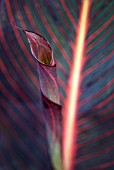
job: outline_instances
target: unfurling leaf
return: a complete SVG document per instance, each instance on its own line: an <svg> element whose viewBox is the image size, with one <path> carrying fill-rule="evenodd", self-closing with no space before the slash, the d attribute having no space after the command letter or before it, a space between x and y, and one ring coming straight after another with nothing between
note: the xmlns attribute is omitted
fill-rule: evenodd
<svg viewBox="0 0 114 170"><path fill-rule="evenodd" d="M24 31L27 37L30 44L32 55L36 58L38 62L37 62L39 74L40 83L40 87L43 94L46 97L53 102L57 104L60 104L59 97L57 81L56 66L54 61L52 49L48 42L39 34L33 33L34 32Z"/></svg>
<svg viewBox="0 0 114 170"><path fill-rule="evenodd" d="M49 145L49 152L51 156L52 163L55 170L63 170L62 166L61 147L61 135L62 131L61 118L61 109L59 97L57 81L56 67L53 56L53 52L51 47L49 43L46 40L46 39L39 34L24 30L30 44L31 51L33 55L37 60L38 71L40 84L41 91L43 104L43 108L45 116L45 120L47 133L47 138ZM58 165L59 163L59 167Z"/></svg>

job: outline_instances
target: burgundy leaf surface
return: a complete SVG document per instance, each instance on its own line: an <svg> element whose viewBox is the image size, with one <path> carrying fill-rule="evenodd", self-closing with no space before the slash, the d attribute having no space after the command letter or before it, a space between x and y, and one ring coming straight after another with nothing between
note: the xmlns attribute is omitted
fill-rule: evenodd
<svg viewBox="0 0 114 170"><path fill-rule="evenodd" d="M31 51L33 55L37 60L39 75L40 83L40 87L43 94L46 97L53 102L57 104L60 104L59 97L57 81L56 67L53 56L53 52L51 47L47 41L40 35L32 32L27 31L23 31L26 33L29 43L30 43Z"/></svg>
<svg viewBox="0 0 114 170"><path fill-rule="evenodd" d="M53 52L51 47L49 43L47 42L45 38L38 34L26 30L24 31L28 39L28 41L30 44L31 51L37 62L38 71L40 86L42 97L43 105L43 109L45 116L45 121L47 132L47 137L49 145L49 150L52 161L52 163L55 169L60 170L62 170L61 163L62 163L61 156L61 142L62 126L61 121L62 123L61 110L60 101L59 96L57 80L56 67L53 56ZM55 150L57 150L59 151L58 155Z"/></svg>
<svg viewBox="0 0 114 170"><path fill-rule="evenodd" d="M56 170L52 166L52 160L55 167L55 161L59 166L59 161L56 156L52 159L51 155L58 151L57 136L61 140L61 126L57 126L57 124L61 125L61 115L59 113L61 108L59 103L58 88L55 87L56 81L56 68L53 57L53 53L57 66L58 83L60 94L60 100L64 109L66 101L68 81L72 69L73 55L74 48L77 47L75 43L79 34L78 26L80 25L79 20L81 13L81 6L84 1L78 0L74 1L68 0L64 1L60 0L55 1L51 0L19 0L0 0L0 87L0 169L5 170ZM113 0L89 0L91 4L88 20L88 30L85 42L84 55L84 66L81 73L80 96L78 103L77 119L74 120L77 128L77 134L74 134L74 140L72 156L72 170L100 170L104 169L109 170L114 170L114 98L114 66L113 37L114 33L113 24ZM16 23L16 25L25 30L33 30L34 32L27 31L31 44L32 52L37 61L33 60L26 37L23 32L15 28L12 22ZM49 41L53 49L53 52L49 44L43 37ZM40 43L38 52L38 44L35 39ZM54 153L51 152L56 145ZM66 114L62 119L65 120ZM36 69L38 65L38 73ZM47 89L47 83L49 89ZM52 144L52 138L54 142ZM40 33L41 35L35 33Z"/></svg>

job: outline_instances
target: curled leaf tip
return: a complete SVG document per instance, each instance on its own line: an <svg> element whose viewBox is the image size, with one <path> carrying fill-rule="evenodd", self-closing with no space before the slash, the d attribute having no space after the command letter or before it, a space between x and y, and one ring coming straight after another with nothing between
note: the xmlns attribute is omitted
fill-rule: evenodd
<svg viewBox="0 0 114 170"><path fill-rule="evenodd" d="M53 54L52 49L49 43L44 37L39 34L31 32L24 30L26 31L24 31L28 39L29 44L30 42L31 51L34 57L41 63L47 65L53 65L54 63Z"/></svg>

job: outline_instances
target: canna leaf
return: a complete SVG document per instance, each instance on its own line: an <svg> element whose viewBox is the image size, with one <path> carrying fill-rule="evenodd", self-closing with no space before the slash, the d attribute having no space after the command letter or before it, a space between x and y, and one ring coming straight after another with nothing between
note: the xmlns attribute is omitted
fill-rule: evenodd
<svg viewBox="0 0 114 170"><path fill-rule="evenodd" d="M83 54L86 34L88 17L89 12L90 4L89 0L84 0L82 3L81 16L80 14L79 22L78 35L77 39L76 46L74 49L74 55L70 78L69 79L69 86L70 88L68 89L67 98L63 112L64 116L65 115L64 125L63 136L64 134L63 145L64 164L64 169L67 170L71 170L73 165L72 160L73 162L74 150L73 152L74 143L76 142L77 138L77 125L78 125L77 121L78 107L79 95L80 91L81 73L84 62L84 58ZM77 147L76 145L75 152L75 156Z"/></svg>
<svg viewBox="0 0 114 170"><path fill-rule="evenodd" d="M114 31L113 29L112 10L114 2L113 1L107 2L109 1L92 1L89 14L88 30L85 42L85 63L82 72L82 82L80 86L81 94L79 102L78 119L78 139L77 160L74 164L74 169L81 169L85 170L92 169L114 169L114 164L112 163L113 159L111 157L114 153L112 140L114 136L114 126L112 118L114 113L113 109L114 101L113 88L114 90L113 83L114 68L113 51L113 41L112 36Z"/></svg>
<svg viewBox="0 0 114 170"><path fill-rule="evenodd" d="M63 158L65 170L70 170L81 169L85 170L98 169L113 169L114 165L110 156L114 154L114 151L112 151L113 145L110 139L114 137L112 133L114 130L114 126L112 122L111 117L113 114L113 103L114 99L113 94L113 79L114 69L113 54L112 45L113 43L111 38L113 33L112 28L112 13L108 10L113 8L111 7L112 1L108 4L105 0L98 4L98 1L86 1L82 1L82 7L86 2L86 4L91 2L91 6L89 6L89 13L86 19L86 12L82 21L82 23L79 17L78 34L76 38L76 43L74 47L74 53L73 60L70 77L68 83L67 95L67 99L65 102L65 107L63 111L64 117L65 117L63 134L65 137L63 140L64 158ZM83 17L83 10L79 12ZM104 143L108 140L108 144ZM107 163L104 161L107 160Z"/></svg>
<svg viewBox="0 0 114 170"><path fill-rule="evenodd" d="M60 98L64 107L66 100L66 93L69 99L68 89L67 86L69 77L73 76L73 65L76 58L73 54L77 47L76 43L78 38L79 32L81 9L83 1L69 1L57 0L56 2L52 0L48 1L26 0L19 1L9 0L1 0L0 3L0 86L0 169L5 170L50 170L61 169L61 158L64 163L64 157L57 158L61 153L60 143L61 139L61 134L59 130L64 131L60 126L56 126L56 123L60 125L61 119L59 112L61 108L58 100L49 88L49 93L44 88L40 91L39 82L37 78L36 65L29 52L29 49L23 33L12 26L12 20L21 27L36 32L40 32L43 36L47 38L53 47L54 55L56 59L58 75L58 81L60 93ZM105 169L114 170L114 164L113 157L114 153L114 93L114 83L113 79L114 75L113 44L113 36L114 32L113 25L113 0L106 1L90 0L91 4L87 24L88 30L86 36L83 57L81 72L80 74L81 80L79 87L78 108L74 120L75 122L72 151L71 170L96 170ZM55 69L52 49L44 39L41 40L43 45L40 44L40 55L36 55L38 68L40 66L42 72L50 67ZM66 113L64 109L62 119L64 127L66 119ZM31 36L32 45L35 52L37 46ZM36 37L36 33L27 31L30 33ZM62 135L63 142L66 136ZM48 70L49 75L53 74ZM39 97L42 92L42 99ZM39 75L40 80L43 77ZM56 93L58 90L52 90ZM75 80L74 85L78 82ZM42 81L43 87L45 87Z"/></svg>
<svg viewBox="0 0 114 170"><path fill-rule="evenodd" d="M39 73L40 85L43 95L53 102L59 104L60 104L59 97L57 81L56 68L55 61L54 63L53 53L50 45L49 44L41 35L27 31L26 30L24 31L27 36L29 43L30 43L31 51L33 55L37 60L38 69Z"/></svg>
<svg viewBox="0 0 114 170"><path fill-rule="evenodd" d="M55 169L56 170L62 170L61 143L62 124L60 123L62 122L61 117L61 109L59 96L58 89L57 81L56 66L54 61L52 49L50 45L41 35L25 30L26 31L24 31L27 37L30 44L31 51L33 55L37 60L38 71L40 84L41 91L44 109L43 108L45 115L47 133L47 137L49 145L49 150L51 157L52 163Z"/></svg>

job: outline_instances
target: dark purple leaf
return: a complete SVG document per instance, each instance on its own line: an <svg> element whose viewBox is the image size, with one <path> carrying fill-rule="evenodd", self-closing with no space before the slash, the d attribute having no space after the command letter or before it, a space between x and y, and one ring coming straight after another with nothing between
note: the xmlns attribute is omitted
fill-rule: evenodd
<svg viewBox="0 0 114 170"><path fill-rule="evenodd" d="M40 35L36 33L25 30L26 31L24 31L28 39L29 44L30 42L31 51L33 55L37 61L38 70L40 85L43 103L43 108L45 115L45 121L47 132L47 137L49 145L49 150L53 165L56 170L62 170L62 157L61 152L62 152L61 148L62 142L61 136L62 138L62 126L61 121L62 123L61 110L60 101L59 97L57 81L56 67L53 56L53 52L51 47L49 43Z"/></svg>
<svg viewBox="0 0 114 170"><path fill-rule="evenodd" d="M36 64L30 54L25 35L20 31L14 28L11 23L13 21L21 28L38 32L49 40L54 52L54 56L56 59L61 103L64 105L66 101L67 85L70 72L72 69L72 65L73 53L78 33L79 18L83 1L56 1L21 0L0 0L0 80L1 78L0 87L0 169L5 170L26 170L50 170L54 169L51 164L49 150L49 146L47 142L47 132L44 126L47 126L48 130L52 129L56 129L55 123L52 118L55 112L52 115L47 113L49 112L48 105L49 99L43 99L45 107L44 112L42 109L42 101L40 98L39 82L37 78ZM85 62L83 70L81 74L82 80L80 87L81 92L79 102L78 119L74 121L78 128L78 134L73 136L75 141L73 147L74 155L72 161L72 170L96 170L105 169L114 170L114 164L113 157L114 153L114 101L114 89L113 84L114 66L113 55L114 57L113 46L113 36L114 32L113 25L113 0L105 1L93 0L90 9L88 24L89 29L87 33L84 51L85 51L84 56ZM44 63L51 64L52 56L50 58L50 48L48 48L48 60L40 58L42 64ZM48 140L52 139L52 135L48 135ZM53 108L57 109L59 105L54 105ZM58 135L54 132L53 138ZM46 51L41 49L43 55ZM59 117L56 120L60 121Z"/></svg>

